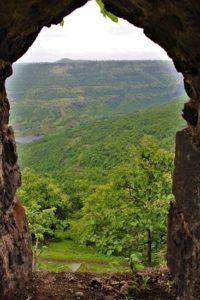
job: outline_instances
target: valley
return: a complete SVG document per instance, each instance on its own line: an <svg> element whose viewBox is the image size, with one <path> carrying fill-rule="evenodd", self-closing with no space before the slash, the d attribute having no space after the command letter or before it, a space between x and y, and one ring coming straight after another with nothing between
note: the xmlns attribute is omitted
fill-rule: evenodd
<svg viewBox="0 0 200 300"><path fill-rule="evenodd" d="M166 102L173 98L184 95L181 75L177 73L173 65L170 61L76 61L70 60L64 61L62 60L54 63L22 64L16 64L13 71L14 75L7 83L7 88L12 108L11 115L11 123L14 127L17 135L32 135L54 133L64 129L74 128L78 125L84 125L97 120L105 120L111 117L121 115Z"/></svg>
<svg viewBox="0 0 200 300"><path fill-rule="evenodd" d="M13 78L7 82L8 95L11 103L11 124L15 130L20 165L22 172L22 185L18 193L28 215L30 229L34 238L33 247L42 248L47 241L50 249L53 242L64 251L63 243L78 243L86 250L90 248L112 259L117 257L130 260L134 270L147 266L165 265L166 237L166 222L169 203L173 197L171 189L171 177L173 169L174 141L176 131L184 127L185 123L181 116L181 110L186 99L181 78L170 61L80 61L63 60L53 63L27 64L15 64ZM55 264L45 263L49 253L45 249L37 268L55 270ZM147 237L150 242L147 248Z"/></svg>

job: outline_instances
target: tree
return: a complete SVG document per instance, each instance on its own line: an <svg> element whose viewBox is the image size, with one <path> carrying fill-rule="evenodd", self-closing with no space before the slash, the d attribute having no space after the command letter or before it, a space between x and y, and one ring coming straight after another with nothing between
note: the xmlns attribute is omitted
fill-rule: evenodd
<svg viewBox="0 0 200 300"><path fill-rule="evenodd" d="M152 264L152 254L162 249L166 238L166 217L171 196L171 175L173 158L171 153L165 150L158 148L156 141L149 137L145 137L138 148L132 148L132 155L131 164L122 164L114 169L110 177L110 183L102 185L98 185L93 189L93 193L86 197L83 203L83 207L81 213L81 217L78 221L72 222L72 236L78 240L86 244L94 244L99 250L108 254L121 255L129 256L133 253L143 253L143 261Z"/></svg>
<svg viewBox="0 0 200 300"><path fill-rule="evenodd" d="M152 137L147 136L142 139L139 149L133 149L133 157L131 167L130 165L128 174L124 172L123 176L118 175L115 182L117 186L127 191L134 207L135 207L137 213L134 214L137 229L136 234L140 235L141 239L140 243L143 245L147 244L147 261L150 266L152 262L152 252L156 250L157 251L162 247L166 240L166 224L169 202L172 197L172 190L171 192L172 181L171 174L173 166L173 154L168 151L158 148L157 143Z"/></svg>
<svg viewBox="0 0 200 300"><path fill-rule="evenodd" d="M30 231L32 235L34 253L36 258L39 248L42 244L45 238L57 236L59 232L64 230L66 225L69 209L69 204L68 197L63 193L61 189L51 176L46 174L42 175L28 168L23 171L22 178L22 187L18 190L18 195L25 209L28 218L29 226Z"/></svg>
<svg viewBox="0 0 200 300"><path fill-rule="evenodd" d="M36 266L38 257L42 248L41 246L44 240L44 238L46 234L53 235L54 231L53 233L52 225L55 221L56 217L55 216L55 212L56 208L54 207L46 209L42 209L40 205L37 204L37 201L31 201L29 206L25 206L25 210L28 218L29 225L29 229L32 235L33 239L33 269Z"/></svg>

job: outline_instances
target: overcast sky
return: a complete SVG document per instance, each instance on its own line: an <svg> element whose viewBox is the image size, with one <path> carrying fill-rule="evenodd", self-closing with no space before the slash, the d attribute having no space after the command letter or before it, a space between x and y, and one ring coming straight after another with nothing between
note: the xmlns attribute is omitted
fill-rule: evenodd
<svg viewBox="0 0 200 300"><path fill-rule="evenodd" d="M143 33L143 30L136 27L121 19L117 24L105 18L100 14L98 6L94 0L88 2L85 6L77 10L65 18L64 28L59 25L43 29L35 42L28 51L18 62L34 62L55 61L62 58L79 59L103 60L110 59L155 59L164 60L169 59L165 51L146 37Z"/></svg>

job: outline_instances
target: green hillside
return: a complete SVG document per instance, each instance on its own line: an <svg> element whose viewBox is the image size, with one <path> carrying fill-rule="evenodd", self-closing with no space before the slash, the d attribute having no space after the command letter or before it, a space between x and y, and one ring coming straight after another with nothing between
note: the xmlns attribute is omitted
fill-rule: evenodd
<svg viewBox="0 0 200 300"><path fill-rule="evenodd" d="M54 63L24 64L16 64L14 67L14 76L9 79L7 83L7 88L12 109L11 114L11 123L14 127L17 135L37 134L53 132L66 129L98 120L104 120L114 116L124 114L148 107L156 104L165 102L175 97L183 95L183 89L182 76L177 73L171 61L73 61L69 60L64 63L60 62Z"/></svg>
<svg viewBox="0 0 200 300"><path fill-rule="evenodd" d="M18 145L20 156L20 165L24 167L28 166L39 171L49 171L91 168L111 169L115 166L128 160L131 147L133 145L137 146L138 142L145 135L151 135L158 139L160 146L169 149L174 149L175 132L186 124L181 117L181 111L185 98L175 98L167 103L146 109L141 110L105 120L100 120L74 128L67 129L61 133L47 136L40 141L30 144Z"/></svg>
<svg viewBox="0 0 200 300"><path fill-rule="evenodd" d="M56 63L14 65L14 78L7 82L8 94L11 104L11 123L14 127L17 136L44 135L39 141L25 144L18 144L19 162L22 172L22 186L17 193L24 206L29 219L29 226L37 246L46 240L56 242L56 248L65 247L72 239L72 244L80 243L86 247L94 247L99 251L107 255L128 257L133 269L146 265L150 266L165 262L166 224L169 203L172 198L172 176L175 132L186 125L181 116L182 105L186 100L184 95L181 76L177 74L171 62L163 61L120 61L98 62L62 60ZM59 244L62 239L68 240ZM150 240L151 247L147 248Z"/></svg>

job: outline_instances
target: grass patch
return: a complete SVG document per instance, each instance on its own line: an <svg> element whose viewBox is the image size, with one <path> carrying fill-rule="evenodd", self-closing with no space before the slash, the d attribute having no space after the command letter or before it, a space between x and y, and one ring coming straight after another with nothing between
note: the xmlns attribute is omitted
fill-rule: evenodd
<svg viewBox="0 0 200 300"><path fill-rule="evenodd" d="M125 272L130 271L128 264L124 258L120 257L107 256L97 252L94 248L82 246L77 244L72 241L64 241L51 243L43 249L38 262L37 268L41 270L56 271L69 271L92 272Z"/></svg>

